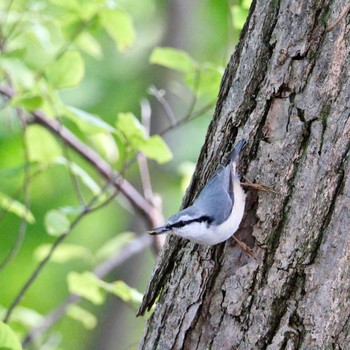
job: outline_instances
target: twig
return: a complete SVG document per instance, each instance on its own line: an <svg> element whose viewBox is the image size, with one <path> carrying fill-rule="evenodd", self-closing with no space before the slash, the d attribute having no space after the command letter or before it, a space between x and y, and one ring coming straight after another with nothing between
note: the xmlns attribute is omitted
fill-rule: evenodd
<svg viewBox="0 0 350 350"><path fill-rule="evenodd" d="M97 277L102 278L129 259L143 250L151 244L151 238L147 233L141 236L136 238L124 247L122 251L109 258L98 266L97 266L93 272ZM44 318L41 323L30 331L26 336L23 342L23 348L29 345L42 334L55 324L60 318L64 316L66 311L69 306L77 303L81 300L80 296L71 293L62 304Z"/></svg>
<svg viewBox="0 0 350 350"><path fill-rule="evenodd" d="M68 230L65 232L55 240L45 258L41 261L20 290L8 309L3 320L4 323L7 323L14 309L19 303L28 289L34 282L38 276L41 271L46 265L51 258L56 249L63 241L81 220L86 214L93 211L93 206L99 198L100 194L93 197L86 207L72 222ZM108 188L108 182L101 192L102 194ZM111 199L109 197L103 204L105 205L109 203ZM101 208L102 204L98 207Z"/></svg>
<svg viewBox="0 0 350 350"><path fill-rule="evenodd" d="M24 126L23 133L23 149L25 165L24 166L24 176L22 188L24 198L23 203L27 212L28 212L29 208L29 189L31 177L30 176L30 166L28 150L26 136L26 124L24 118L20 110L18 112L22 122ZM0 264L0 271L11 262L17 254L21 247L24 239L27 227L27 220L24 218L22 218L20 224L17 236L15 241L12 247L5 258Z"/></svg>
<svg viewBox="0 0 350 350"><path fill-rule="evenodd" d="M213 101L207 104L192 114L187 114L181 119L177 121L175 125L171 126L170 126L162 131L159 135L162 136L172 130L176 128L189 121L191 121L200 116L204 113L211 109L211 108L215 106L216 102L216 100Z"/></svg>
<svg viewBox="0 0 350 350"><path fill-rule="evenodd" d="M164 99L165 91L163 90L158 90L155 86L151 85L149 88L149 93L153 96L155 97L162 107L169 121L170 127L176 125L177 122L174 114L169 104L165 98Z"/></svg>
<svg viewBox="0 0 350 350"><path fill-rule="evenodd" d="M343 10L339 17L339 18L326 28L326 31L327 33L331 31L346 17L350 10L350 4L343 9Z"/></svg>
<svg viewBox="0 0 350 350"><path fill-rule="evenodd" d="M118 181L119 174L115 172L109 164L96 152L81 141L71 132L66 128L62 126L55 120L49 119L41 110L36 110L31 113L33 118L32 118L31 122L42 126L58 136L65 141L67 145L79 154L97 170L100 174L104 178L114 186L125 196L135 210L144 217L148 226L153 227L157 221L156 213L151 204L147 202L139 192L126 180ZM0 85L0 93L11 99L15 94L14 90L11 88L6 86Z"/></svg>

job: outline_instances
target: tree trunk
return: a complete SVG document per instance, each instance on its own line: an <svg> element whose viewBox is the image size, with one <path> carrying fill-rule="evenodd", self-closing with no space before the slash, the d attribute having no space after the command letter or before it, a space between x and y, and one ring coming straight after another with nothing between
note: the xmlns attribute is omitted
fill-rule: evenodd
<svg viewBox="0 0 350 350"><path fill-rule="evenodd" d="M231 238L225 243L212 247L200 246L176 237L169 237L155 267L152 278L140 310L141 314L155 302L156 296L160 294L155 310L148 321L140 349L348 349L350 340L350 142L350 57L349 53L350 31L347 0L322 1L318 0L301 1L258 0L253 4L239 44L225 71L214 117L209 129L191 185L184 200L184 207L191 203L226 153L231 150L235 140L244 137L250 141L240 161L240 173L255 182L273 187L275 193L248 190L246 213L236 236L254 248L255 260L250 258Z"/></svg>

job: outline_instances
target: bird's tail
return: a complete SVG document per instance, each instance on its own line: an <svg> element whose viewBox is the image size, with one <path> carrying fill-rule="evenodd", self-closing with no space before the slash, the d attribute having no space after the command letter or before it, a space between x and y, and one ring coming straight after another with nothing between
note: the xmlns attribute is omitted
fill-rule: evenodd
<svg viewBox="0 0 350 350"><path fill-rule="evenodd" d="M241 139L235 146L231 153L227 156L227 164L230 163L236 162L240 153L247 144L247 143L245 139Z"/></svg>

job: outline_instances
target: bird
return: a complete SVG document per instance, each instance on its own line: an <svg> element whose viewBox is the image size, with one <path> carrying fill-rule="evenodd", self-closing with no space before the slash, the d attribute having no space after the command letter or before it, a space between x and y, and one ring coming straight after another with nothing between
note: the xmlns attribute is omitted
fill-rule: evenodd
<svg viewBox="0 0 350 350"><path fill-rule="evenodd" d="M239 176L237 172L237 163L239 155L242 150L247 144L246 140L241 139L235 146L229 155L225 157L223 162L202 190L192 205L171 216L163 225L147 232L151 235L157 235L165 233L173 234L187 239L197 244L212 246L225 241L231 237L237 230L243 218L245 205L246 195L241 185Z"/></svg>

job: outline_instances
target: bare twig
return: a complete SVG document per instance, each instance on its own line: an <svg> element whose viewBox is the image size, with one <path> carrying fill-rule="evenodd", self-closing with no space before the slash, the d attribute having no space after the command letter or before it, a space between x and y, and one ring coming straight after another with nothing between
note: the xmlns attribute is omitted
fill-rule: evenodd
<svg viewBox="0 0 350 350"><path fill-rule="evenodd" d="M105 160L96 152L81 141L71 132L66 128L62 126L55 120L49 119L40 109L32 112L32 118L31 122L42 126L58 136L65 141L67 145L78 153L96 169L100 174L104 178L114 186L121 192L137 212L142 215L149 227L153 227L157 221L157 214L152 206L127 180L123 179L122 181L118 180L119 176ZM14 90L9 87L0 85L0 93L11 99L15 94Z"/></svg>
<svg viewBox="0 0 350 350"><path fill-rule="evenodd" d="M336 21L335 21L325 29L327 33L333 30L347 15L350 11L350 4L348 4L343 10L342 12Z"/></svg>
<svg viewBox="0 0 350 350"><path fill-rule="evenodd" d="M34 282L42 270L44 268L51 258L56 249L63 241L81 220L87 213L91 212L96 208L93 208L94 205L99 198L100 194L98 194L92 198L86 207L82 211L72 222L68 230L65 232L55 240L45 258L41 261L20 290L8 309L3 320L3 322L7 323L12 313L15 308L19 303L28 289ZM111 198L108 198L103 204L97 208L100 208L110 202ZM108 188L108 182L101 192L102 194Z"/></svg>
<svg viewBox="0 0 350 350"><path fill-rule="evenodd" d="M189 121L191 121L202 115L204 113L208 111L215 106L216 102L216 100L213 101L207 104L198 110L194 112L192 110L191 114L187 114L181 119L177 121L175 125L170 126L162 131L160 134L160 136L162 136L172 130L180 126Z"/></svg>
<svg viewBox="0 0 350 350"><path fill-rule="evenodd" d="M122 251L109 258L96 267L93 273L98 277L102 278L129 259L143 250L151 244L151 238L147 233L141 236L136 238L124 247ZM72 294L67 297L65 301L43 319L41 323L30 331L26 336L23 342L23 346L25 347L29 345L42 334L55 324L60 318L64 316L69 306L77 303L82 299L79 295Z"/></svg>
<svg viewBox="0 0 350 350"><path fill-rule="evenodd" d="M164 90L160 90L155 87L156 86L151 85L149 88L149 93L155 97L162 107L169 121L170 127L174 125L176 125L177 122L174 114L167 100L164 98L165 92Z"/></svg>

